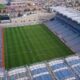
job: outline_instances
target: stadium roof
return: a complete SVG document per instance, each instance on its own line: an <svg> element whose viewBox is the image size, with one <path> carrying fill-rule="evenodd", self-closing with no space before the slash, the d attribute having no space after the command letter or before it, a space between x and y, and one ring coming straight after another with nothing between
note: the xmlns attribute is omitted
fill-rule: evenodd
<svg viewBox="0 0 80 80"><path fill-rule="evenodd" d="M58 6L60 7L51 7L52 10L57 12L73 20L74 21L75 21L80 24L80 11L78 11L74 9L70 8L62 7Z"/></svg>

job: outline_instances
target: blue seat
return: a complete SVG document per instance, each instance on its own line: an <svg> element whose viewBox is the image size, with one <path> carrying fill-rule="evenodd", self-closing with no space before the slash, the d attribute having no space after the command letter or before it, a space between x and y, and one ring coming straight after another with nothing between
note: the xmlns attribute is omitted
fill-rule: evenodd
<svg viewBox="0 0 80 80"><path fill-rule="evenodd" d="M62 71L55 72L55 74L59 80L65 80L66 79L74 76L72 72L68 70L60 70Z"/></svg>
<svg viewBox="0 0 80 80"><path fill-rule="evenodd" d="M38 68L40 69L35 69L31 71L32 75L35 75L40 73L47 72L47 68Z"/></svg>
<svg viewBox="0 0 80 80"><path fill-rule="evenodd" d="M31 74L33 78L33 80L52 80L52 79L51 75L50 75L48 70L45 64L43 63L41 64L39 64L31 66L30 67Z"/></svg>
<svg viewBox="0 0 80 80"><path fill-rule="evenodd" d="M73 80L78 80L74 73L73 72L69 67L64 61L65 60L63 60L59 59L61 60L56 60L49 62L49 67L50 65L51 69L57 80L68 80L66 79L70 80L68 79L73 78Z"/></svg>
<svg viewBox="0 0 80 80"><path fill-rule="evenodd" d="M51 76L47 74L46 75L40 76L33 78L33 80L52 80Z"/></svg>
<svg viewBox="0 0 80 80"><path fill-rule="evenodd" d="M77 56L70 56L72 57L68 57L65 59L69 66L71 66L71 67L78 76L80 77L80 58Z"/></svg>

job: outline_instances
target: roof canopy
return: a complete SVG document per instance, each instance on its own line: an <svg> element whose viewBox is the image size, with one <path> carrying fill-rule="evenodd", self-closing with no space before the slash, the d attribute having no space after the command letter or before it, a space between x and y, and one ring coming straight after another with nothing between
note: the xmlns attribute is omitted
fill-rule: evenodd
<svg viewBox="0 0 80 80"><path fill-rule="evenodd" d="M51 7L52 9L53 10L63 15L64 16L65 16L73 20L74 21L75 21L80 24L80 11L78 11L74 9L70 8L62 7L58 6L60 7Z"/></svg>

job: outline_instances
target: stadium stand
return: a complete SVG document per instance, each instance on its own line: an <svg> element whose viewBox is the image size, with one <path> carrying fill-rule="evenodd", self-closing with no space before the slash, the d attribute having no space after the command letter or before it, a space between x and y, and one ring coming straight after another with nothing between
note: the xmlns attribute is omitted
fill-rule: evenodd
<svg viewBox="0 0 80 80"><path fill-rule="evenodd" d="M71 50L76 53L80 53L80 43L79 45L80 41L80 18L79 14L80 14L78 11L73 10L69 8L57 7L55 8L54 6L53 8L56 12L56 18L55 16L54 20L51 20L46 23L46 24L50 30L58 36L68 47L70 47Z"/></svg>
<svg viewBox="0 0 80 80"><path fill-rule="evenodd" d="M80 80L80 56L76 55L73 55L68 57L61 59L62 58L53 60L46 62L44 62L36 64L31 65L26 67L27 66L23 66L8 70L7 71L5 70L0 69L0 80Z"/></svg>
<svg viewBox="0 0 80 80"><path fill-rule="evenodd" d="M52 71L55 76L57 80L78 80L78 76L77 78L74 73L72 71L64 61L65 60L59 59L58 60L50 61L49 64L52 69Z"/></svg>
<svg viewBox="0 0 80 80"><path fill-rule="evenodd" d="M48 68L47 70L46 64L42 63L40 64L38 64L30 66L30 70L33 78L33 80L53 80L50 74L49 73Z"/></svg>
<svg viewBox="0 0 80 80"><path fill-rule="evenodd" d="M29 73L26 67L17 67L19 68L12 69L8 71L8 79L11 80L30 80L29 77Z"/></svg>
<svg viewBox="0 0 80 80"><path fill-rule="evenodd" d="M64 59L66 60L66 61L70 67L74 70L76 74L80 77L80 57L78 56L71 56Z"/></svg>
<svg viewBox="0 0 80 80"><path fill-rule="evenodd" d="M1 67L0 69L0 80L4 80L6 78L4 77L5 73L4 71Z"/></svg>

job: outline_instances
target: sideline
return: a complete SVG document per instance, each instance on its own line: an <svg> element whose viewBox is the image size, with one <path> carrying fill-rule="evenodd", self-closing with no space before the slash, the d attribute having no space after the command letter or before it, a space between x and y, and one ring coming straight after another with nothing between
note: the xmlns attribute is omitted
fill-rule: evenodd
<svg viewBox="0 0 80 80"><path fill-rule="evenodd" d="M5 70L5 63L4 52L4 28L2 28L2 66Z"/></svg>

